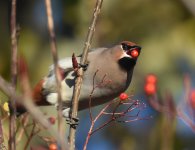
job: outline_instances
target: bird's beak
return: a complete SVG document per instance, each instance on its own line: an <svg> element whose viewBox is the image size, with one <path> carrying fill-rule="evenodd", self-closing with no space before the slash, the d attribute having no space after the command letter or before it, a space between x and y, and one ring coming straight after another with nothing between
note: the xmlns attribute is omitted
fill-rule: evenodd
<svg viewBox="0 0 195 150"><path fill-rule="evenodd" d="M141 48L140 46L135 46L130 49L131 50L126 51L126 54L130 57L134 59L137 59L140 54Z"/></svg>

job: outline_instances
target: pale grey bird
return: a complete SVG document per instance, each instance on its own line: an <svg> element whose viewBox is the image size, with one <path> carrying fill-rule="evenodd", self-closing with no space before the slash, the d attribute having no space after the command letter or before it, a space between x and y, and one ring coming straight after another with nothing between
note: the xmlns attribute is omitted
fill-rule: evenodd
<svg viewBox="0 0 195 150"><path fill-rule="evenodd" d="M106 80L110 80L111 82L102 86L97 87L93 93L92 98L92 106L96 106L107 102L113 99L123 92L129 87L136 62L141 50L141 47L132 42L125 41L110 48L99 48L91 50L88 54L87 61L88 65L84 73L82 86L80 95L79 104L79 110L85 109L89 107L89 97L91 92L93 88L93 83L96 85L101 82L104 76L106 75ZM62 78L61 85L61 92L63 104L63 114L65 117L69 117L69 113L72 100L73 92L75 81L76 74L73 68L72 63L72 58L70 57L59 61L59 65ZM48 76L41 80L35 87L33 93L34 102L38 105L53 105L57 106L57 91L55 75L53 66L51 66ZM22 108L20 106L17 111L22 112ZM77 57L77 61L80 62L81 57ZM98 69L96 76L93 81L93 77Z"/></svg>

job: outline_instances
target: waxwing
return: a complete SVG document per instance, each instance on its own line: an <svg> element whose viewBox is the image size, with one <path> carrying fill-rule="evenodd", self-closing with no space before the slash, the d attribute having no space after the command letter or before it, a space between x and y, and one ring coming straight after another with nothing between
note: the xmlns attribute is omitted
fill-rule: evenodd
<svg viewBox="0 0 195 150"><path fill-rule="evenodd" d="M123 92L129 87L136 62L142 48L132 42L124 41L110 48L99 48L91 50L88 54L87 61L88 65L84 73L82 86L80 95L79 104L79 110L85 109L89 107L89 97L94 85L98 85L104 79L105 85L96 87L96 88L92 94L92 106L96 106L107 102L112 100L116 97L122 92ZM59 62L60 71L62 79L61 84L61 91L63 110L63 115L68 118L71 105L76 74L73 68L72 62L72 58L68 57L61 60ZM49 74L36 85L33 92L33 98L35 103L40 106L49 105L53 105L57 106L57 91L55 75L53 66L50 66ZM80 56L78 56L76 61L80 62ZM24 110L20 109L16 111L22 112ZM93 78L95 73L97 75Z"/></svg>

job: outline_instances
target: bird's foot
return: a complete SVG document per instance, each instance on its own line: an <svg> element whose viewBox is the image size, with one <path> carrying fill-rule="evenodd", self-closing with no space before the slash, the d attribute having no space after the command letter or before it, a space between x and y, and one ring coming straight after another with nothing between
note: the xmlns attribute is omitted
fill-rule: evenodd
<svg viewBox="0 0 195 150"><path fill-rule="evenodd" d="M79 118L75 118L69 117L70 118L66 118L67 124L69 124L72 128L76 129L77 125L78 127L79 122Z"/></svg>
<svg viewBox="0 0 195 150"><path fill-rule="evenodd" d="M79 123L79 118L75 117L77 118L71 117L70 112L70 108L65 108L62 112L62 113L64 117L65 118L66 118L67 125L68 123L72 128L76 129L76 128Z"/></svg>
<svg viewBox="0 0 195 150"><path fill-rule="evenodd" d="M84 64L80 64L79 62L79 67L83 69L85 72L87 69L89 64L88 63Z"/></svg>

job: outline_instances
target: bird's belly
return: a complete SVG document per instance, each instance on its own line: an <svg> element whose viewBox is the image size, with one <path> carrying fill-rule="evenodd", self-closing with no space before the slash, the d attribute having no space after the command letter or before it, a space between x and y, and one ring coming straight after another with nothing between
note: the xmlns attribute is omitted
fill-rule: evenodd
<svg viewBox="0 0 195 150"><path fill-rule="evenodd" d="M117 97L120 93L125 91L126 90L125 86L121 85L122 86L117 85L115 86L111 86L105 85L102 87L100 86L99 88L98 85L95 89L92 85L88 85L88 86L83 84L82 87L79 100L79 110L85 109L89 107L89 102L91 99L91 106L95 106L100 105L102 104L110 101Z"/></svg>

